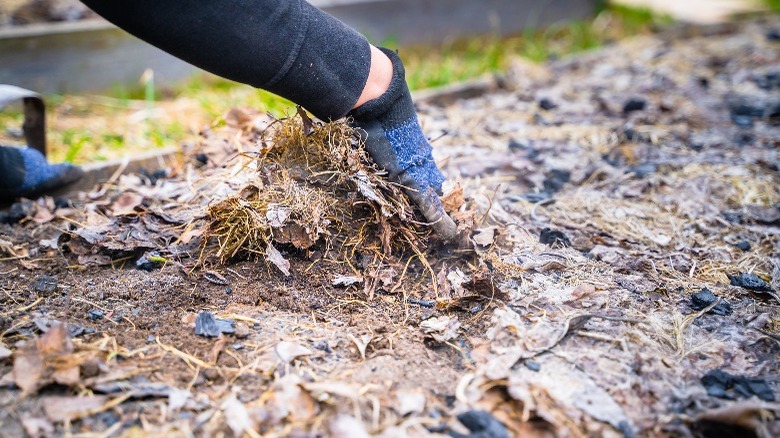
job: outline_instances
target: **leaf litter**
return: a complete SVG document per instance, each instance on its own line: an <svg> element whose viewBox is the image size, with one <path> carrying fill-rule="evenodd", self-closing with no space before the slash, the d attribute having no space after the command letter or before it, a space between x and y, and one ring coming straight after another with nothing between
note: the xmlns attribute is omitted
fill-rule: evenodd
<svg viewBox="0 0 780 438"><path fill-rule="evenodd" d="M314 121L302 111L282 120L247 109L233 109L161 172L124 175L66 202L49 199L17 204L0 230L2 286L0 419L10 434L96 432L125 434L398 436L448 433L452 436L679 436L726 430L768 436L779 435L777 395L780 313L776 297L780 271L778 145L780 131L769 108L778 98L768 79L780 59L780 49L765 33L780 24L772 17L713 28L680 28L535 67L519 61L509 68L498 89L440 106L420 101L420 117L427 131L447 130L450 134L435 141L435 155L447 175L457 179L443 199L462 232L462 241L446 246L435 240L401 192L372 163L347 123ZM198 336L192 328L199 321L213 337ZM29 286L43 275L50 276L37 293ZM135 267L142 259L156 264L150 271ZM68 327L88 327L75 338Z"/></svg>

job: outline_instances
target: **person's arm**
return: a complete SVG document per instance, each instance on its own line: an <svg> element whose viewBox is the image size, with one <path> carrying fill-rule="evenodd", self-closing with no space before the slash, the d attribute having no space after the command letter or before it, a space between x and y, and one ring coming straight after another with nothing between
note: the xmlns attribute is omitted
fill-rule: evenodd
<svg viewBox="0 0 780 438"><path fill-rule="evenodd" d="M371 52L366 38L336 19L302 0L252 0L236 1L214 0L82 0L85 4L109 21L133 35L185 61L222 77L270 91L301 105L320 119L326 120L342 118L357 102L369 75Z"/></svg>
<svg viewBox="0 0 780 438"><path fill-rule="evenodd" d="M456 235L456 226L444 210L438 195L444 178L433 160L431 148L420 127L405 79L403 64L395 52L372 47L364 37L338 20L302 0L255 0L235 1L213 0L82 0L93 10L126 31L188 62L220 76L270 91L297 103L322 120L335 120L348 114L365 135L367 149L376 163L386 169L393 180L404 185L407 193L440 236L448 240Z"/></svg>

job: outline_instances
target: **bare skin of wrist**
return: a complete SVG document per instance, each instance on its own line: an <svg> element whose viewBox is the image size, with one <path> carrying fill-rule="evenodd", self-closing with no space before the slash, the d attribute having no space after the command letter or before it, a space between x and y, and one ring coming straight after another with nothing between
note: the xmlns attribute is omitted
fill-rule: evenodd
<svg viewBox="0 0 780 438"><path fill-rule="evenodd" d="M366 84L358 100L353 107L354 109L371 100L380 97L389 87L392 78L393 70L392 64L389 58L372 44L371 48L371 62L369 74Z"/></svg>

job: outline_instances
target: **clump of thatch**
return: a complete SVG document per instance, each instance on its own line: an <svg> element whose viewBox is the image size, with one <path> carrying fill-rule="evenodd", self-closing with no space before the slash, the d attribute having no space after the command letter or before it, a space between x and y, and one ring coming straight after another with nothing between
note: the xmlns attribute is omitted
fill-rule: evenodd
<svg viewBox="0 0 780 438"><path fill-rule="evenodd" d="M261 148L256 157L257 179L233 196L211 205L209 209L209 235L218 241L217 255L224 261L235 258L266 254L269 245L282 244L305 250L319 244L327 252L333 251L345 258L357 251L372 252L381 258L411 250L416 253L426 244L430 231L415 218L415 213L401 187L389 181L384 173L370 159L359 136L345 121L325 123L311 120L300 108L295 116L276 120L262 132L258 144Z"/></svg>

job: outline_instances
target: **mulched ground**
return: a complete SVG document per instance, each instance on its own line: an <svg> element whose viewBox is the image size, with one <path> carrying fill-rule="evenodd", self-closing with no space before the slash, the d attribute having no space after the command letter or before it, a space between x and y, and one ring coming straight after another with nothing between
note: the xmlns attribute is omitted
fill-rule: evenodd
<svg viewBox="0 0 780 438"><path fill-rule="evenodd" d="M94 18L95 14L83 4L76 0L2 0L0 3L0 26L21 25L36 23L71 21Z"/></svg>
<svg viewBox="0 0 780 438"><path fill-rule="evenodd" d="M0 429L4 435L203 435L385 436L468 433L463 424L488 428L481 436L706 436L715 433L779 436L780 328L780 21L774 18L707 28L682 28L540 66L517 61L494 90L444 105L420 104L420 115L444 171L462 186L447 198L464 231L462 240L446 247L429 240L423 253L395 253L378 263L362 253L344 257L319 243L305 250L284 244L273 257L218 263L213 243L203 246L207 207L258 179L251 158L236 155L259 148L251 133L270 121L248 109L232 111L225 126L205 133L201 144L186 148L175 167L143 176L122 176L67 203L46 199L14 206L0 229L2 304L0 316ZM228 332L211 338L195 334L210 322L204 309L222 319Z"/></svg>

